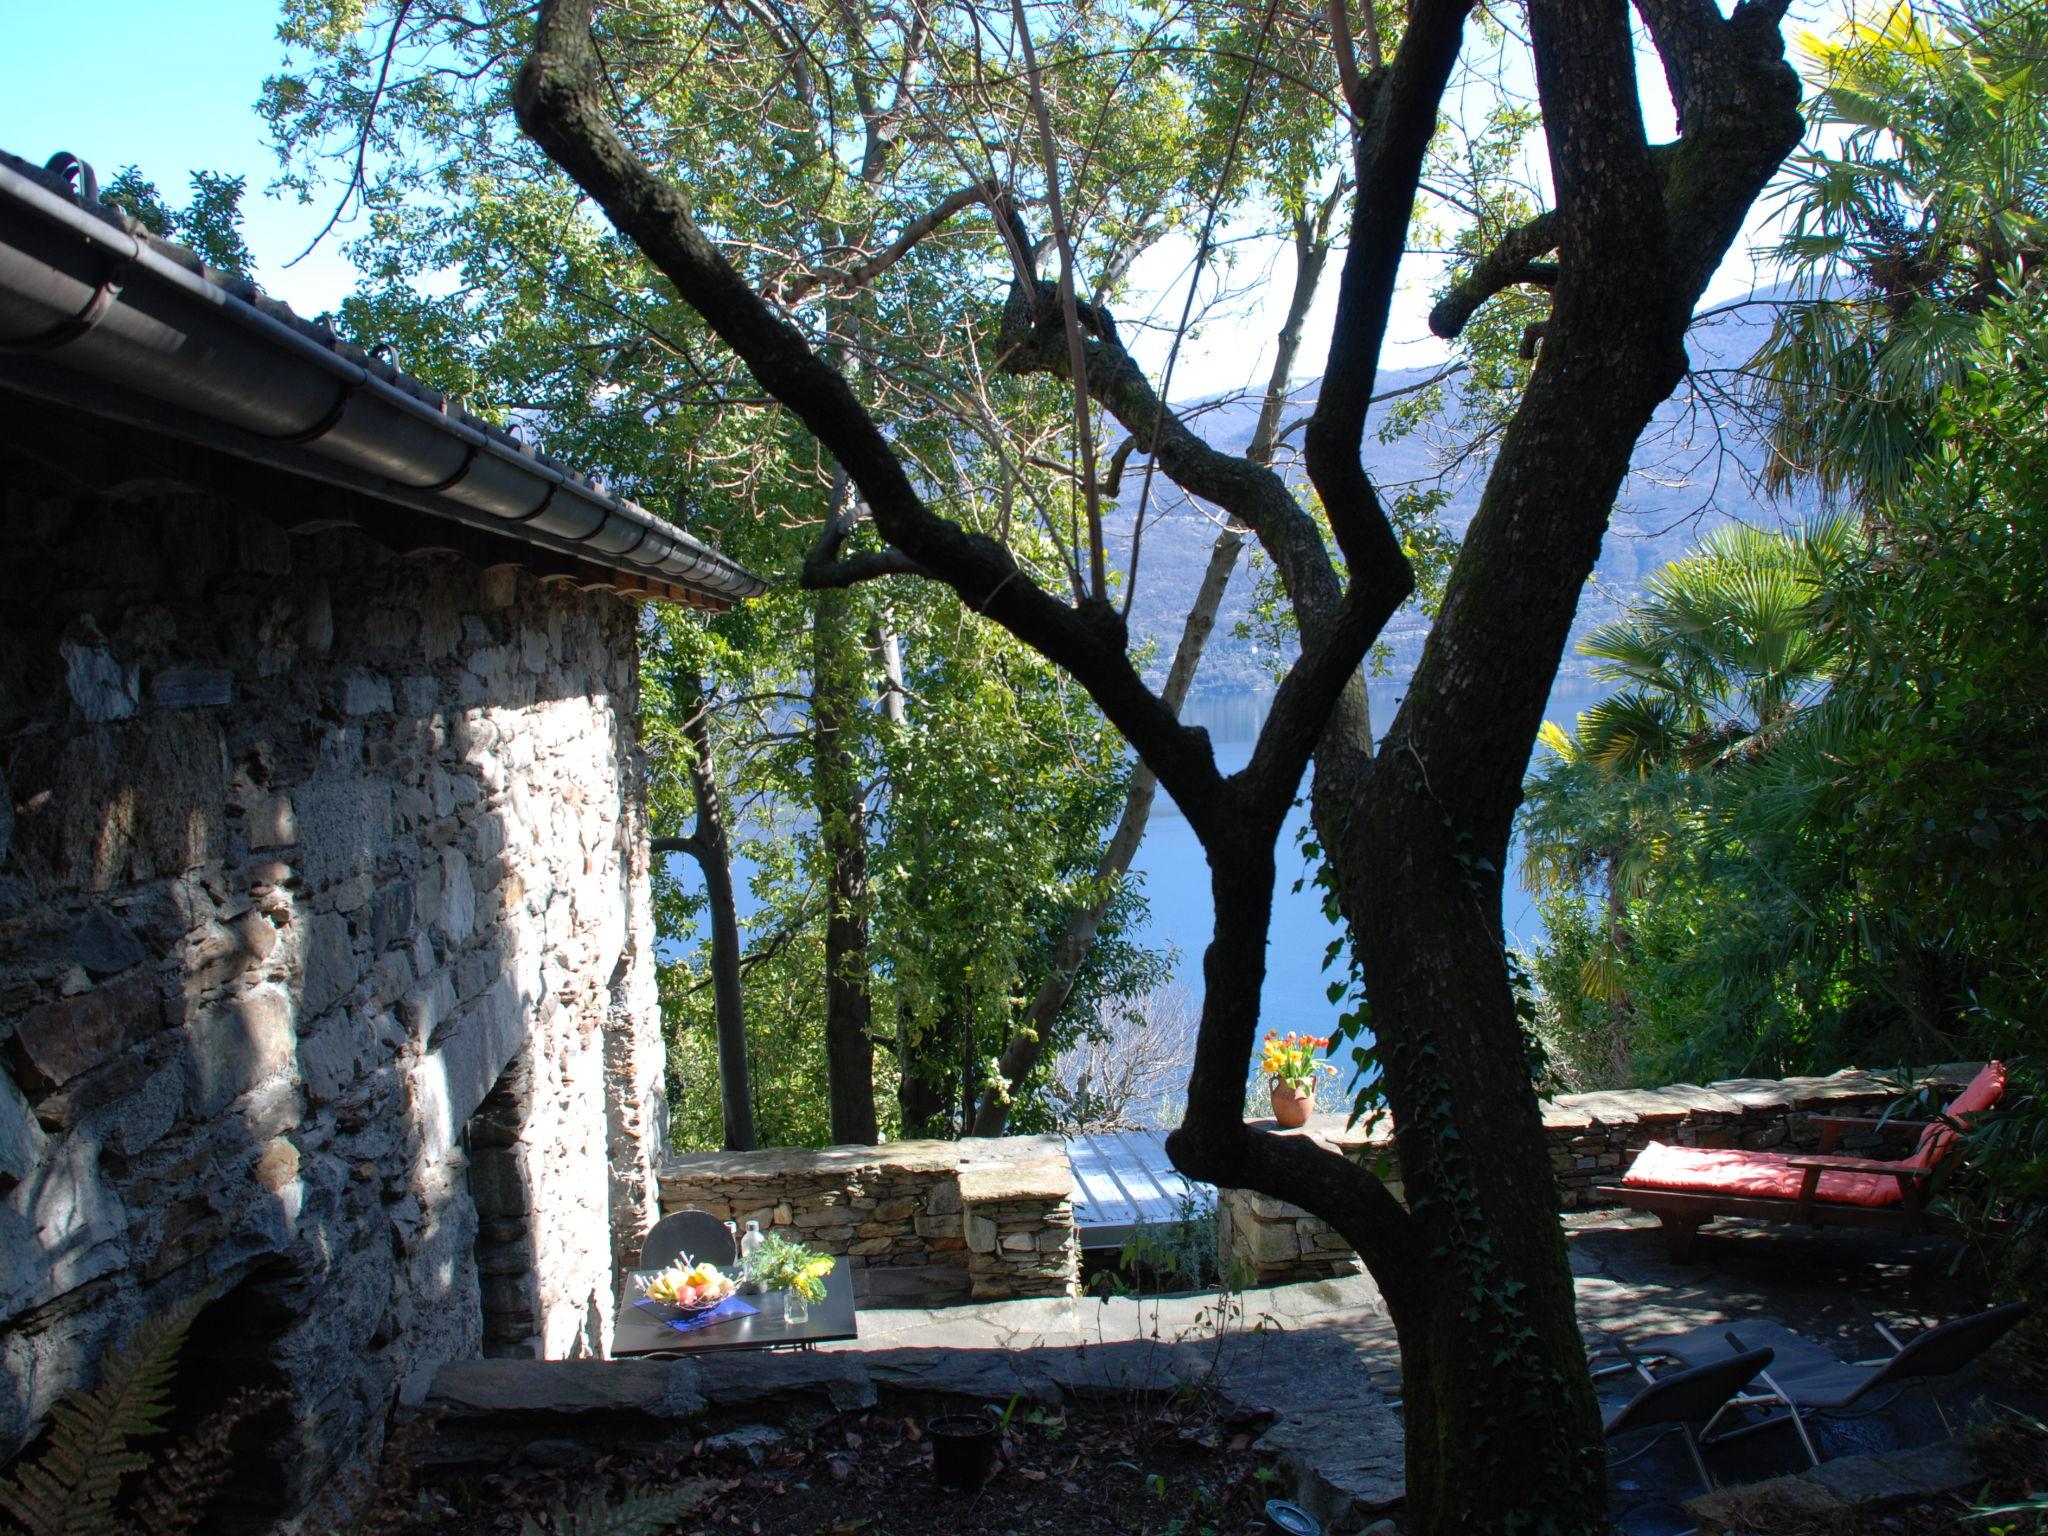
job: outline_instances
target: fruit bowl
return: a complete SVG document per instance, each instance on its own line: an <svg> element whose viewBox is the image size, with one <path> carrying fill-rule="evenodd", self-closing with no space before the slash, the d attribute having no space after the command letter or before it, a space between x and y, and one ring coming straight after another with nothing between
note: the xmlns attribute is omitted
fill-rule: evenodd
<svg viewBox="0 0 2048 1536"><path fill-rule="evenodd" d="M645 1298L668 1305L686 1313L708 1310L732 1296L736 1289L736 1281L709 1263L696 1263L685 1256L675 1264L652 1275L635 1277Z"/></svg>

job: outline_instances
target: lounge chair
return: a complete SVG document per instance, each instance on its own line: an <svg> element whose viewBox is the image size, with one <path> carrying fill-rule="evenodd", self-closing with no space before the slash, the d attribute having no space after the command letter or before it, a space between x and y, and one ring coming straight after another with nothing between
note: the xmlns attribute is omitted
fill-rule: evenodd
<svg viewBox="0 0 2048 1536"><path fill-rule="evenodd" d="M1927 1231L1932 1199L1953 1158L1949 1156L1959 1127L1997 1103L2005 1087L2006 1069L1991 1061L1934 1122L1815 1115L1822 1132L1819 1152L1807 1154L1675 1146L1652 1141L1638 1156L1621 1183L1599 1189L1631 1208L1656 1214L1662 1223L1673 1260L1688 1259L1700 1225L1719 1215L1816 1225L1858 1226L1913 1233ZM1843 1128L1851 1126L1920 1131L1914 1153L1896 1162L1843 1156L1832 1152Z"/></svg>
<svg viewBox="0 0 2048 1536"><path fill-rule="evenodd" d="M1708 1428L1773 1361L1773 1351L1767 1347L1734 1354L1724 1349L1714 1360L1659 1376L1650 1376L1642 1389L1607 1418L1603 1432L1609 1441L1635 1430L1655 1428L1661 1431L1675 1427L1683 1437L1703 1486L1710 1492L1718 1486L1707 1465L1701 1446ZM1648 1444L1618 1460L1626 1461L1648 1449Z"/></svg>
<svg viewBox="0 0 2048 1536"><path fill-rule="evenodd" d="M1664 1357L1696 1370L1719 1361L1746 1360L1759 1351L1776 1356L1769 1368L1755 1374L1787 1414L1731 1432L1744 1435L1790 1420L1809 1458L1817 1465L1821 1459L1805 1423L1812 1415L1875 1411L1912 1386L1930 1387L1935 1380L1959 1373L2020 1321L2030 1308L2018 1301L1942 1324L1903 1343L1880 1323L1876 1326L1894 1353L1879 1360L1844 1364L1830 1351L1777 1323L1761 1321L1709 1325L1675 1336L1647 1341L1633 1347L1635 1357ZM1934 1407L1945 1431L1951 1427L1937 1399ZM1891 1397L1874 1400L1884 1390L1893 1389Z"/></svg>

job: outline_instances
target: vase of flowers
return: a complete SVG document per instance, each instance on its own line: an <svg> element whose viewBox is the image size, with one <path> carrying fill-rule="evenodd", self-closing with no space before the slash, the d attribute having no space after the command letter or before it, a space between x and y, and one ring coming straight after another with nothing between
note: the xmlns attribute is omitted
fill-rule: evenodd
<svg viewBox="0 0 2048 1536"><path fill-rule="evenodd" d="M1283 1036L1269 1030L1264 1041L1261 1067L1268 1079L1273 1118L1283 1129L1297 1128L1305 1124L1315 1105L1315 1083L1318 1071L1336 1075L1336 1068L1328 1061L1318 1059L1317 1052L1328 1049L1331 1040L1289 1032Z"/></svg>
<svg viewBox="0 0 2048 1536"><path fill-rule="evenodd" d="M747 1278L784 1295L785 1319L792 1324L807 1322L811 1305L823 1300L826 1293L825 1278L837 1265L834 1256L818 1252L771 1232L746 1256L744 1270Z"/></svg>

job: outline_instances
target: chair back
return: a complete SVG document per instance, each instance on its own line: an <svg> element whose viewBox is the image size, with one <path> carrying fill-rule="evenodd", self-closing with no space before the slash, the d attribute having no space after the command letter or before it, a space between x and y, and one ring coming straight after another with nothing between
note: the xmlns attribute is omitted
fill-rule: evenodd
<svg viewBox="0 0 2048 1536"><path fill-rule="evenodd" d="M1667 1424L1679 1424L1694 1427L1706 1424L1731 1399L1772 1362L1775 1351L1764 1347L1663 1376L1650 1382L1606 1421L1605 1434L1609 1439L1625 1431Z"/></svg>
<svg viewBox="0 0 2048 1536"><path fill-rule="evenodd" d="M736 1253L732 1234L723 1221L707 1212L687 1209L659 1219L644 1239L637 1268L645 1269L666 1268L684 1254L726 1268L735 1263Z"/></svg>
<svg viewBox="0 0 2048 1536"><path fill-rule="evenodd" d="M2007 1074L2003 1062L1991 1061L1986 1064L1972 1081L1946 1108L1942 1117L1929 1124L1923 1132L1909 1161L1916 1166L1931 1169L1945 1157L1956 1139L1956 1131L1946 1120L1967 1126L1972 1116L1996 1105L2006 1087Z"/></svg>
<svg viewBox="0 0 2048 1536"><path fill-rule="evenodd" d="M2030 1308L2026 1302L2013 1302L1931 1328L1910 1340L1892 1359L1877 1369L1856 1395L1861 1396L1885 1384L1918 1378L1947 1376L1963 1369L2024 1318Z"/></svg>

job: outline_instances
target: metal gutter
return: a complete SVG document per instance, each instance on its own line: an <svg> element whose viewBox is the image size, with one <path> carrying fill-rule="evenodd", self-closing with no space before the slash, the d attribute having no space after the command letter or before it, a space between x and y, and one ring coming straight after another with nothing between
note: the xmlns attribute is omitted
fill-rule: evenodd
<svg viewBox="0 0 2048 1536"><path fill-rule="evenodd" d="M241 281L205 268L191 252L136 231L114 210L75 199L63 178L0 152L0 382L67 405L143 424L624 573L686 588L726 603L760 595L766 582L662 518L594 486L377 358L359 352Z"/></svg>

